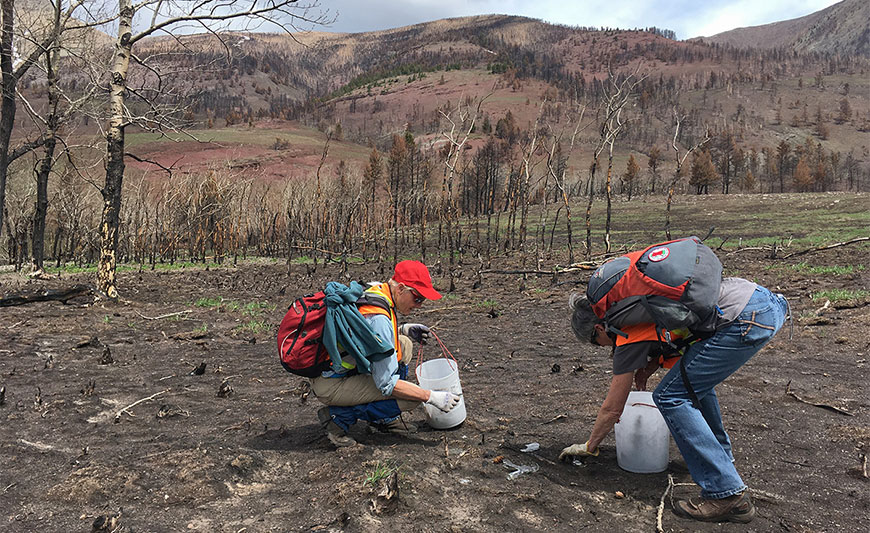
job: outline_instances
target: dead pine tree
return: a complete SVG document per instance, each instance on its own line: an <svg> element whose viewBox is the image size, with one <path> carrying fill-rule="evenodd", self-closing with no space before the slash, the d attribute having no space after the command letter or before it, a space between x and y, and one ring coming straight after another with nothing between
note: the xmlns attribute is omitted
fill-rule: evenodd
<svg viewBox="0 0 870 533"><path fill-rule="evenodd" d="M686 117L680 114L676 106L673 107L674 123L674 134L672 144L675 154L675 170L668 189L666 209L665 231L667 240L671 240L670 225L670 214L673 197L676 185L682 174L683 165L690 154L697 150L705 144L710 141L709 129L705 128L704 138L689 148L681 155L678 145L678 140L682 125Z"/></svg>
<svg viewBox="0 0 870 533"><path fill-rule="evenodd" d="M332 134L330 130L327 134L322 153L315 175L315 195L313 209L314 210L312 222L314 233L311 237L311 249L313 261L313 269L312 273L316 271L318 265L317 254L318 247L322 235L328 234L327 227L325 204L322 192L322 183L321 172L327 158Z"/></svg>
<svg viewBox="0 0 870 533"><path fill-rule="evenodd" d="M157 62L135 54L134 49L143 39L155 34L167 34L179 41L179 50L189 50L192 43L184 41L182 35L194 27L207 32L228 55L233 47L226 41L232 34L223 30L246 31L265 23L270 23L290 35L300 24L319 25L327 22L325 14L319 11L316 2L301 6L294 0L253 0L244 3L237 1L203 0L194 4L146 0L134 4L132 0L118 0L116 16L117 33L109 75L109 108L104 135L106 140L106 174L102 190L103 204L100 226L100 251L97 279L98 289L111 299L117 299L116 270L123 182L126 156L125 133L127 126L136 125L148 131L172 132L187 136L184 122L178 119L183 104L170 103L168 107L156 98L148 98L151 94L180 96L180 88L172 83L176 77ZM130 91L128 84L131 62L142 64L156 86ZM144 115L134 115L128 97L140 100ZM184 98L163 98L171 102L185 102Z"/></svg>
<svg viewBox="0 0 870 533"><path fill-rule="evenodd" d="M605 232L605 250L608 254L611 250L610 236L611 232L612 200L613 153L616 140L624 131L628 120L623 115L623 111L631 100L638 85L646 79L647 75L637 77L641 67L640 63L633 73L629 74L621 81L610 71L608 79L611 88L605 93L604 108L604 115L601 125L601 133L600 138L606 146L608 151L608 165L605 185L606 209Z"/></svg>
<svg viewBox="0 0 870 533"><path fill-rule="evenodd" d="M439 242L441 242L440 236L443 230L450 265L454 265L454 242L453 227L455 214L454 210L453 185L457 174L457 170L463 150L474 128L476 119L480 112L480 107L489 95L479 100L473 112L470 105L463 105L461 98L455 109L449 112L439 111L442 117L449 125L448 130L442 132L442 137L448 142L442 152L444 159L441 190L441 203L439 217ZM450 291L454 290L454 282L453 275L454 269L450 268Z"/></svg>
<svg viewBox="0 0 870 533"><path fill-rule="evenodd" d="M526 241L528 224L528 215L531 203L533 199L532 188L533 171L539 161L535 161L534 158L538 145L538 138L539 130L538 126L542 111L546 100L541 102L538 114L531 128L529 141L521 149L521 159L522 157L521 170L522 174L521 185L522 194L521 199L522 203L520 207L521 211L520 216L519 244L522 260L521 265L527 266L527 254Z"/></svg>
<svg viewBox="0 0 870 533"><path fill-rule="evenodd" d="M563 205L566 215L567 244L569 256L568 264L574 263L574 255L572 233L572 223L568 189L566 185L567 164L560 164L556 155L556 149L562 134L554 135L547 159L547 169L554 182L554 186ZM586 126L581 126L587 106L583 104L578 106L575 125L570 139L567 154L563 155L567 161L575 147L578 135ZM553 232L551 232L550 245L552 249L553 234L555 231L558 219L558 210L553 225Z"/></svg>

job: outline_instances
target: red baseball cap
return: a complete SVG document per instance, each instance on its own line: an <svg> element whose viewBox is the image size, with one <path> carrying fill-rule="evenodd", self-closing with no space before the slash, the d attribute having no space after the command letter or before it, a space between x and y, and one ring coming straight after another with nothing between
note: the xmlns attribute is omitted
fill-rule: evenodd
<svg viewBox="0 0 870 533"><path fill-rule="evenodd" d="M392 279L414 289L424 297L430 300L435 300L439 299L443 296L435 290L432 284L430 274L426 266L422 262L411 260L406 260L398 263L395 267L395 271Z"/></svg>

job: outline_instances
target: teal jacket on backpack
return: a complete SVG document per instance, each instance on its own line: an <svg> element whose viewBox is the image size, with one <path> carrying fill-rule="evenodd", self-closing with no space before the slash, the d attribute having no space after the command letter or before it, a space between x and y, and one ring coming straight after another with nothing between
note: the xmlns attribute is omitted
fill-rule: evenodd
<svg viewBox="0 0 870 533"><path fill-rule="evenodd" d="M379 360L392 355L394 351L392 344L376 335L368 322L358 310L356 303L363 294L365 287L353 280L349 287L337 282L329 282L324 290L327 309L322 341L333 363L333 368L342 368L341 353L347 353L355 359L357 371L363 374L370 374L371 360Z"/></svg>

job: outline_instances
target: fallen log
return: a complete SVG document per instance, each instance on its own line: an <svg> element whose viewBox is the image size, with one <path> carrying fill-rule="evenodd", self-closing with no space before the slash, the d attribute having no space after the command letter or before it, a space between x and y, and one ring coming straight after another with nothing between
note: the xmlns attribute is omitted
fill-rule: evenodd
<svg viewBox="0 0 870 533"><path fill-rule="evenodd" d="M786 255L779 259L786 259L797 256L815 252L822 251L839 247L850 245L856 243L870 241L870 237L860 237L848 241L837 243L830 245L818 247L796 252Z"/></svg>
<svg viewBox="0 0 870 533"><path fill-rule="evenodd" d="M70 288L64 289L48 289L32 292L26 292L11 294L7 294L0 298L0 307L13 306L45 301L59 301L66 304L68 300L78 297L93 294L94 291L92 287L87 285L77 285Z"/></svg>

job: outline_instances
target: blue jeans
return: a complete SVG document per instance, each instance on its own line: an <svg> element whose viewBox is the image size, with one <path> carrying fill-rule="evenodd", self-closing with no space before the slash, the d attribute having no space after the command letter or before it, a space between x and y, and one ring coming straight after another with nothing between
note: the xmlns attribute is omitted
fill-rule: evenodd
<svg viewBox="0 0 870 533"><path fill-rule="evenodd" d="M717 398L714 388L743 365L768 342L783 325L788 311L788 305L784 297L758 286L744 309L735 321L717 331L712 337L691 345L684 355L686 375L699 400L699 409L695 408L681 376L680 364L676 364L665 376L654 392L653 399L662 414L695 482L701 487L701 497L708 499L719 499L741 493L747 488L734 467L730 440L724 428Z"/></svg>

